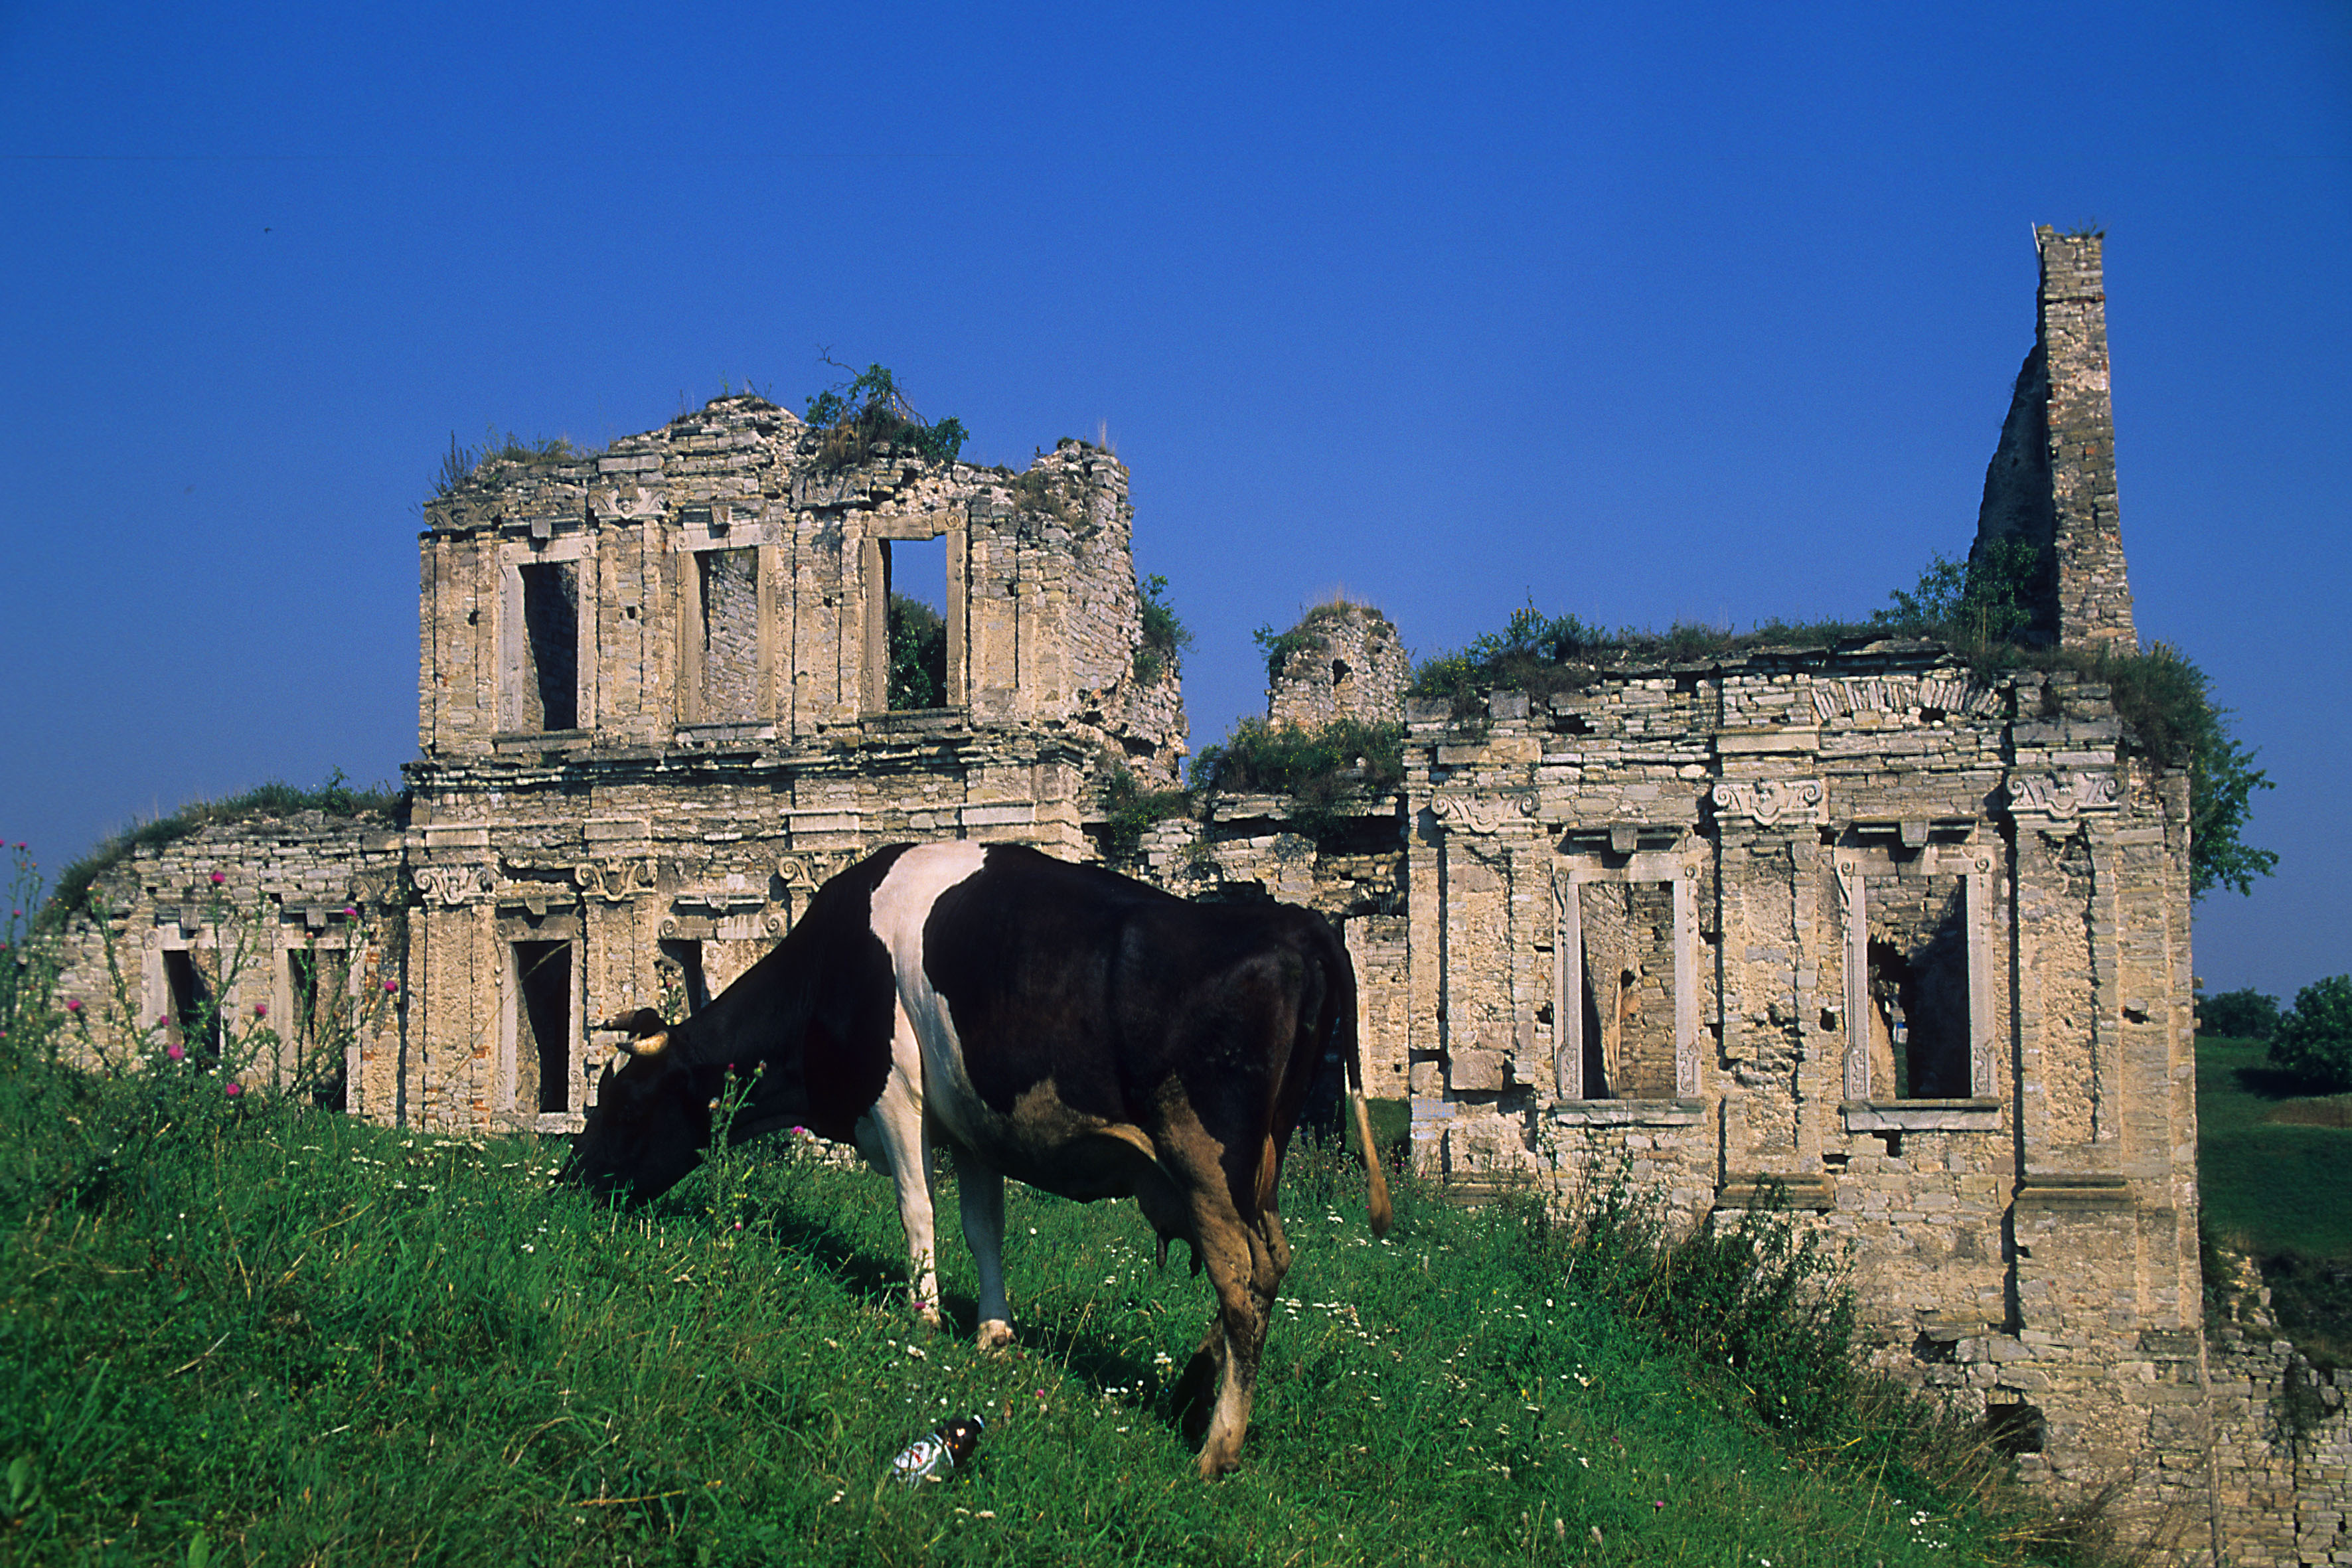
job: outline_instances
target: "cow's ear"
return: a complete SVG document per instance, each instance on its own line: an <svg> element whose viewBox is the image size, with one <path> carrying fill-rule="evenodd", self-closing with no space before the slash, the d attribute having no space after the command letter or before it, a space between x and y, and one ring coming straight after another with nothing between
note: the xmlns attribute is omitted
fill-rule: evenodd
<svg viewBox="0 0 2352 1568"><path fill-rule="evenodd" d="M617 1016L595 1026L597 1033L618 1033L640 1037L664 1032L668 1027L658 1013L651 1008L641 1007L631 1012Z"/></svg>

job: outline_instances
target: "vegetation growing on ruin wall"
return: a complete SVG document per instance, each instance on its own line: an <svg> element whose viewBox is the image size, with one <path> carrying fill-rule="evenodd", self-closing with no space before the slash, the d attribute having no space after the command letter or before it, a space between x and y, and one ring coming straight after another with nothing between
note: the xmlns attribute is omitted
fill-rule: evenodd
<svg viewBox="0 0 2352 1568"><path fill-rule="evenodd" d="M1403 784L1402 724L1371 723L1346 716L1317 727L1275 724L1254 719L1241 720L1223 742L1202 749L1192 762L1189 777L1195 793L1276 794L1289 797L1291 823L1296 831L1310 838L1323 839L1339 826L1348 802L1386 796Z"/></svg>
<svg viewBox="0 0 2352 1568"><path fill-rule="evenodd" d="M862 460L885 444L908 448L931 463L954 464L969 434L953 416L931 423L917 411L888 368L877 363L810 396L805 404L805 422L822 437L820 461L828 468L843 468ZM850 368L826 356L823 362L842 369Z"/></svg>
<svg viewBox="0 0 2352 1568"><path fill-rule="evenodd" d="M338 818L378 817L392 820L405 810L405 792L386 784L355 789L339 768L318 789L309 791L274 780L219 801L193 801L170 815L122 830L67 867L58 880L50 907L61 913L80 911L96 879L140 849L160 847L213 826L266 817L288 817L313 810Z"/></svg>
<svg viewBox="0 0 2352 1568"><path fill-rule="evenodd" d="M1888 637L1942 643L1987 680L2023 671L2068 671L2107 687L2129 750L2166 767L2186 767L2191 779L2191 889L2198 897L2219 887L2250 893L2253 879L2272 873L2277 855L2243 842L2253 791L2273 787L2247 748L2230 732L2227 710L2212 701L2207 675L2174 646L2158 641L2131 651L2030 647L2016 641L2031 625L2030 594L2047 563L2038 548L2013 539L1996 542L1966 563L1935 555L1912 590L1896 590L1869 622L1768 622L1744 634L1679 623L1662 634L1625 627L1611 632L1567 614L1550 617L1531 604L1514 611L1503 628L1420 663L1410 694L1449 701L1456 721L1476 722L1494 690L1521 690L1539 703L1561 692L1585 689L1611 673L1663 666L1712 662L1770 649L1822 647Z"/></svg>
<svg viewBox="0 0 2352 1568"><path fill-rule="evenodd" d="M1133 662L1134 677L1139 684L1149 685L1181 668L1182 653L1193 644L1194 635L1176 614L1167 598L1168 578L1155 573L1139 579L1141 640Z"/></svg>

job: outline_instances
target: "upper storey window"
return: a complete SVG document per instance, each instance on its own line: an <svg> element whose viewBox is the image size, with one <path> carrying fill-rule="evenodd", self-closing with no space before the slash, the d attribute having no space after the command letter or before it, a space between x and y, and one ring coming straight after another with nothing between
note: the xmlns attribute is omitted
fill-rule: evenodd
<svg viewBox="0 0 2352 1568"><path fill-rule="evenodd" d="M580 568L578 561L526 561L509 571L506 585L507 601L503 728L512 732L570 731L580 727L579 679Z"/></svg>

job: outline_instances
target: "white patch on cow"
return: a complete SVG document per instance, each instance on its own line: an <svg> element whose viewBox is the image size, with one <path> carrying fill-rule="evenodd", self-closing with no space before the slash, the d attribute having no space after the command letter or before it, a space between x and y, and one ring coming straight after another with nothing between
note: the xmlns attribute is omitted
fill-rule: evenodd
<svg viewBox="0 0 2352 1568"><path fill-rule="evenodd" d="M920 1087L920 1102L960 1142L971 1146L983 1139L985 1112L971 1082L949 1005L933 987L924 961L923 931L939 897L980 871L987 847L968 840L917 846L902 854L871 896L871 924L892 960L903 1025L912 1025L912 1040L893 1040L894 1070L906 1069ZM903 1055L908 1047L919 1052L919 1068Z"/></svg>
<svg viewBox="0 0 2352 1568"><path fill-rule="evenodd" d="M915 1303L927 1321L937 1325L939 1296L929 1125L936 1119L961 1143L969 1143L973 1113L981 1109L963 1063L961 1049L947 1004L931 985L923 963L923 930L938 898L981 869L986 847L967 840L913 847L901 855L870 896L870 926L890 956L897 992L890 1073L881 1096L860 1128L886 1148L908 1243ZM982 1317L1002 1320L1004 1313L1001 1272L1001 1196L992 1226L984 1207L975 1215L973 1191L964 1198L966 1239L972 1247L982 1280Z"/></svg>

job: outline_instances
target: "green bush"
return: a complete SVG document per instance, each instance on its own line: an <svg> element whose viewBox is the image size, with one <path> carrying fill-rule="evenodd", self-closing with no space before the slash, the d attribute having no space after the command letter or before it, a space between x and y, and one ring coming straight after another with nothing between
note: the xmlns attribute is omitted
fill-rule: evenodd
<svg viewBox="0 0 2352 1568"><path fill-rule="evenodd" d="M1108 757L1103 773L1102 802L1106 815L1101 848L1105 858L1114 862L1129 861L1139 851L1143 835L1160 820L1187 814L1192 806L1189 793L1180 789L1147 790L1123 760Z"/></svg>
<svg viewBox="0 0 2352 1568"><path fill-rule="evenodd" d="M1293 827L1308 837L1322 839L1337 828L1342 817L1341 804L1350 798L1382 795L1398 789L1403 781L1402 725L1342 718L1316 728L1271 724L1253 718L1241 721L1223 742L1202 749L1193 759L1189 776L1194 792L1276 794L1290 797Z"/></svg>
<svg viewBox="0 0 2352 1568"><path fill-rule="evenodd" d="M2269 1054L2274 1065L2305 1079L2319 1093L2352 1091L2352 974L2324 978L2300 990L2292 1010L2280 1019L2270 1042Z"/></svg>
<svg viewBox="0 0 2352 1568"><path fill-rule="evenodd" d="M2272 1038L2283 1015L2277 998L2250 987L2200 999L2197 1007L2198 1031L2201 1035L2266 1041Z"/></svg>
<svg viewBox="0 0 2352 1568"><path fill-rule="evenodd" d="M1193 644L1194 633L1181 622L1165 598L1169 584L1166 576L1155 574L1140 578L1139 586L1142 639L1133 660L1134 676L1139 684L1151 685L1168 672L1180 669L1182 652Z"/></svg>
<svg viewBox="0 0 2352 1568"><path fill-rule="evenodd" d="M2054 566L2050 550L2013 535L1996 540L1960 563L1936 552L1912 591L1892 591L1893 608L1873 612L1874 626L1977 649L2012 643L2032 627L2034 598Z"/></svg>
<svg viewBox="0 0 2352 1568"><path fill-rule="evenodd" d="M805 405L806 423L824 436L820 458L827 467L842 467L863 460L879 446L889 444L908 447L928 461L952 466L969 435L955 416L929 423L916 411L887 368L876 363L851 378L811 395Z"/></svg>

